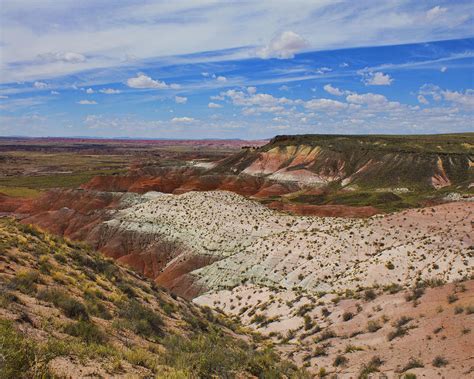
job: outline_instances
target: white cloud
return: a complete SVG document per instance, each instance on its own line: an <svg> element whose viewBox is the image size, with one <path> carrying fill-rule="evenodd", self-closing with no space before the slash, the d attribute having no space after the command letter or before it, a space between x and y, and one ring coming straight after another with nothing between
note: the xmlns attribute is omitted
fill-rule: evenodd
<svg viewBox="0 0 474 379"><path fill-rule="evenodd" d="M328 72L331 72L332 70L331 68L325 67L322 67L318 68L314 71L318 74L324 74Z"/></svg>
<svg viewBox="0 0 474 379"><path fill-rule="evenodd" d="M208 108L222 108L222 105L221 104L213 103L215 102L211 102L208 104Z"/></svg>
<svg viewBox="0 0 474 379"><path fill-rule="evenodd" d="M53 95L58 95L61 94L57 91L52 90L51 93Z"/></svg>
<svg viewBox="0 0 474 379"><path fill-rule="evenodd" d="M445 100L451 102L464 106L465 106L474 110L474 91L473 89L469 89L464 92L465 93L454 91L446 90L441 92Z"/></svg>
<svg viewBox="0 0 474 379"><path fill-rule="evenodd" d="M344 68L349 67L349 64L346 62L344 62L340 64L339 67Z"/></svg>
<svg viewBox="0 0 474 379"><path fill-rule="evenodd" d="M85 92L88 94L92 94L96 92L91 88L88 88Z"/></svg>
<svg viewBox="0 0 474 379"><path fill-rule="evenodd" d="M185 117L174 117L171 121L174 123L190 123L196 121L194 118L183 116Z"/></svg>
<svg viewBox="0 0 474 379"><path fill-rule="evenodd" d="M346 99L349 103L360 104L374 105L375 104L382 104L387 102L387 98L383 95L370 93L362 94L352 93L354 94L349 94L346 98Z"/></svg>
<svg viewBox="0 0 474 379"><path fill-rule="evenodd" d="M257 92L257 88L252 86L248 87L246 89L249 94L255 94Z"/></svg>
<svg viewBox="0 0 474 379"><path fill-rule="evenodd" d="M110 95L113 94L120 94L121 92L120 90L109 88L103 88L105 89L100 89L99 92L102 93Z"/></svg>
<svg viewBox="0 0 474 379"><path fill-rule="evenodd" d="M89 100L81 100L77 102L77 104L84 105L96 105L97 103L98 102L91 100L93 101Z"/></svg>
<svg viewBox="0 0 474 379"><path fill-rule="evenodd" d="M177 104L186 104L188 99L187 97L175 96L175 98L174 99Z"/></svg>
<svg viewBox="0 0 474 379"><path fill-rule="evenodd" d="M280 91L289 91L290 88L286 85L283 85L278 88Z"/></svg>
<svg viewBox="0 0 474 379"><path fill-rule="evenodd" d="M209 77L210 75L210 73L208 72L203 72L200 74L204 77Z"/></svg>
<svg viewBox="0 0 474 379"><path fill-rule="evenodd" d="M440 7L439 5L432 8L426 12L426 18L430 21L432 21L438 18L447 12L447 8L443 7Z"/></svg>
<svg viewBox="0 0 474 379"><path fill-rule="evenodd" d="M331 94L332 95L336 96L340 96L344 95L345 92L335 87L332 87L331 84L328 84L323 87L325 91Z"/></svg>
<svg viewBox="0 0 474 379"><path fill-rule="evenodd" d="M300 51L309 47L309 43L303 38L299 35L291 31L285 31L271 40L269 44L262 48L257 50L256 55L263 59L273 58L284 59L288 59L293 58L296 53Z"/></svg>
<svg viewBox="0 0 474 379"><path fill-rule="evenodd" d="M163 81L154 80L150 77L143 74L139 74L133 78L129 78L127 81L127 85L132 88L145 89L177 89L181 87L177 84L171 84L169 85Z"/></svg>
<svg viewBox="0 0 474 379"><path fill-rule="evenodd" d="M38 57L41 60L49 62L55 62L76 63L81 63L86 61L86 57L83 55L78 53L70 52L51 52L47 53L39 54Z"/></svg>
<svg viewBox="0 0 474 379"><path fill-rule="evenodd" d="M442 66L444 67L441 67L440 71L444 73L445 72L447 71L447 67L446 66Z"/></svg>
<svg viewBox="0 0 474 379"><path fill-rule="evenodd" d="M366 74L366 77L364 81L366 85L389 85L391 84L393 80L394 79L390 77L390 75L382 73L383 72L376 72L374 73L370 72Z"/></svg>
<svg viewBox="0 0 474 379"><path fill-rule="evenodd" d="M217 76L216 80L219 82L223 83L227 82L227 78L223 76Z"/></svg>
<svg viewBox="0 0 474 379"><path fill-rule="evenodd" d="M48 84L45 83L40 81L36 81L36 83L35 81L33 85L34 87L35 88L40 89L44 89L48 88Z"/></svg>
<svg viewBox="0 0 474 379"><path fill-rule="evenodd" d="M426 96L431 96L435 101L439 101L442 100L441 92L441 88L439 86L432 84L425 84L419 89L419 94Z"/></svg>
<svg viewBox="0 0 474 379"><path fill-rule="evenodd" d="M225 97L221 95L214 95L209 97L211 98L209 99L214 100L221 101L225 99Z"/></svg>
<svg viewBox="0 0 474 379"><path fill-rule="evenodd" d="M468 89L463 92L461 91L457 91L445 90L436 85L432 84L424 84L418 91L419 95L426 97L431 96L435 101L439 102L443 100L468 109L470 110L474 110L474 89Z"/></svg>
<svg viewBox="0 0 474 379"><path fill-rule="evenodd" d="M123 65L125 56L138 58L137 62L160 57L176 57L177 62L192 61L205 62L242 59L248 58L255 54L255 46L265 44L275 31L293 30L307 39L311 48L319 51L338 48L429 42L444 39L470 38L472 34L471 20L472 6L469 1L451 1L447 13L442 6L434 7L408 6L406 1L378 1L374 6L364 7L358 1L344 2L344 6L334 6L334 0L302 1L262 1L230 2L223 6L211 1L154 2L142 1L133 5L126 1L104 3L102 9L108 20L89 16L98 10L95 1L80 2L44 0L40 2L34 1L2 0L0 10L2 22L2 79L6 82L44 80L87 70L111 68L108 72L113 74L113 68ZM427 22L427 14L436 18L436 22ZM38 56L56 60L38 62ZM198 54L207 51L221 52L217 54ZM269 55L271 48L270 44L263 52ZM161 36L150 43L150 36ZM177 22L159 22L165 19ZM206 66L201 71L209 71ZM46 50L54 52L44 54Z"/></svg>
<svg viewBox="0 0 474 379"><path fill-rule="evenodd" d="M429 104L429 102L426 98L426 97L420 94L420 95L417 96L417 98L419 102L420 103L425 105Z"/></svg>
<svg viewBox="0 0 474 379"><path fill-rule="evenodd" d="M5 99L10 98L8 96L4 95L0 95L0 99Z"/></svg>
<svg viewBox="0 0 474 379"><path fill-rule="evenodd" d="M308 109L312 110L331 111L336 111L341 110L347 108L347 104L339 101L329 99L321 98L319 99L313 99L306 102L304 106Z"/></svg>

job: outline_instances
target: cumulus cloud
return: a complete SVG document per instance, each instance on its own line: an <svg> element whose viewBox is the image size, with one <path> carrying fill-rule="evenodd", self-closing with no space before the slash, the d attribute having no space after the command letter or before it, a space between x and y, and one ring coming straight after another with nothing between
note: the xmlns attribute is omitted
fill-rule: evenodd
<svg viewBox="0 0 474 379"><path fill-rule="evenodd" d="M369 72L365 74L365 79L364 81L366 85L391 85L393 78L390 77L390 75L382 73L383 72Z"/></svg>
<svg viewBox="0 0 474 379"><path fill-rule="evenodd" d="M93 105L97 104L97 102L92 100L81 100L77 102L77 104L84 105Z"/></svg>
<svg viewBox="0 0 474 379"><path fill-rule="evenodd" d="M469 89L464 92L465 93L461 92L446 90L441 92L443 97L445 100L459 105L468 107L473 109L474 111L474 91L473 89Z"/></svg>
<svg viewBox="0 0 474 379"><path fill-rule="evenodd" d="M92 94L96 92L91 88L88 88L85 92L88 94Z"/></svg>
<svg viewBox="0 0 474 379"><path fill-rule="evenodd" d="M213 103L215 102L211 102L208 104L208 108L222 108L222 105L221 104Z"/></svg>
<svg viewBox="0 0 474 379"><path fill-rule="evenodd" d="M335 87L332 87L331 84L328 84L323 87L325 91L331 94L332 95L336 96L340 96L344 95L345 92Z"/></svg>
<svg viewBox="0 0 474 379"><path fill-rule="evenodd" d="M444 67L441 67L440 71L444 73L445 72L447 71L447 67L446 66L442 66Z"/></svg>
<svg viewBox="0 0 474 379"><path fill-rule="evenodd" d="M419 94L426 96L430 96L436 101L438 101L442 100L441 92L441 88L439 86L432 84L425 84L419 88Z"/></svg>
<svg viewBox="0 0 474 379"><path fill-rule="evenodd" d="M440 7L439 5L437 6L436 6L427 11L426 16L426 18L430 21L432 21L438 18L447 12L447 8L443 7Z"/></svg>
<svg viewBox="0 0 474 379"><path fill-rule="evenodd" d="M143 74L139 74L135 77L127 79L127 85L132 88L145 89L177 89L181 87L177 84L168 84L163 81L155 80L150 77Z"/></svg>
<svg viewBox="0 0 474 379"><path fill-rule="evenodd" d="M39 54L38 57L41 60L49 62L54 62L75 63L81 63L86 61L86 57L83 55L78 53L72 52L48 52L50 53Z"/></svg>
<svg viewBox="0 0 474 379"><path fill-rule="evenodd" d="M299 35L291 31L285 31L271 40L269 44L257 50L256 55L263 59L275 58L282 59L288 59L293 58L296 53L300 51L309 47L309 43L305 39Z"/></svg>
<svg viewBox="0 0 474 379"><path fill-rule="evenodd" d="M175 98L174 99L177 104L186 104L188 99L187 97L175 96Z"/></svg>
<svg viewBox="0 0 474 379"><path fill-rule="evenodd" d="M99 92L110 95L113 94L120 94L121 92L120 90L109 88L103 88L105 89L100 89Z"/></svg>
<svg viewBox="0 0 474 379"><path fill-rule="evenodd" d="M53 95L58 95L61 94L57 91L52 90L51 93Z"/></svg>
<svg viewBox="0 0 474 379"><path fill-rule="evenodd" d="M223 83L227 82L227 78L223 76L218 76L217 75L216 80L219 82Z"/></svg>
<svg viewBox="0 0 474 379"><path fill-rule="evenodd" d="M190 117L183 116L185 117L174 117L171 121L174 123L190 123L196 121L194 118Z"/></svg>
<svg viewBox="0 0 474 379"><path fill-rule="evenodd" d="M304 106L308 109L312 110L331 111L338 111L347 108L347 104L339 101L329 99L321 98L319 99L313 99L306 102Z"/></svg>
<svg viewBox="0 0 474 379"><path fill-rule="evenodd" d="M226 98L222 95L214 95L209 97L211 98L209 99L214 100L221 101L225 99Z"/></svg>
<svg viewBox="0 0 474 379"><path fill-rule="evenodd" d="M420 94L420 95L417 96L417 98L419 102L420 103L425 105L429 104L429 102L426 98L426 97Z"/></svg>
<svg viewBox="0 0 474 379"><path fill-rule="evenodd" d="M347 102L357 104L368 104L366 105L382 104L387 102L387 98L385 96L378 94L370 93L362 94L352 93L354 94L349 94L346 98Z"/></svg>
<svg viewBox="0 0 474 379"><path fill-rule="evenodd" d="M257 92L257 88L252 86L250 86L246 88L247 92L250 94L255 94Z"/></svg>
<svg viewBox="0 0 474 379"><path fill-rule="evenodd" d="M33 85L35 87L33 88L40 89L44 89L48 88L48 84L40 81L35 81Z"/></svg>

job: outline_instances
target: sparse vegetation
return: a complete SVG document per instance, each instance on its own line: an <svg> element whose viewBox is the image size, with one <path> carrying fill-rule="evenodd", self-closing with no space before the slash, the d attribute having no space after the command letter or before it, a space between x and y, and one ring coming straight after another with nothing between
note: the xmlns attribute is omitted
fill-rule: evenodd
<svg viewBox="0 0 474 379"><path fill-rule="evenodd" d="M434 367L442 367L446 366L449 362L444 357L440 356L436 356L433 360L432 363Z"/></svg>

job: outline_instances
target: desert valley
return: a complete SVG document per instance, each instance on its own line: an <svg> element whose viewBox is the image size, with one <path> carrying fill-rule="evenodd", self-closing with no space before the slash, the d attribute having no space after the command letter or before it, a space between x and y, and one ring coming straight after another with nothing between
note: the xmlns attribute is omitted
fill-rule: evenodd
<svg viewBox="0 0 474 379"><path fill-rule="evenodd" d="M376 371L392 377L458 377L472 375L473 278L473 154L474 138L471 134L418 137L311 136L277 137L270 141L234 141L146 143L139 141L67 141L67 145L50 140L23 140L13 148L9 140L3 140L3 171L7 173L12 161L24 170L5 183L0 208L6 218L2 225L2 282L4 287L2 317L12 321L35 340L70 338L82 340L85 346L120 346L126 326L120 325L121 301L144 301L164 313L159 335L139 335L136 343L148 356L137 362L111 352L78 358L76 351L53 353L45 364L58 376L73 371L82 375L121 376L140 372L185 377L197 367L161 361L155 350L163 349L162 329L183 328L188 313L210 315L213 328L245 343L250 337L256 350L271 348L275 360L295 366L289 377L335 376L344 378L367 377ZM87 313L87 320L78 321L75 327L60 313L52 313L49 307L62 308L43 293L66 285ZM90 259L70 241L84 243L103 254L103 261L133 278L124 285L110 277L103 264L86 263L84 267L64 263L70 259L82 261ZM89 161L100 174L87 176L82 184L76 185L74 164ZM88 328L99 325L110 338L107 342L91 339ZM53 163L60 156L62 167L72 166L70 173L58 172ZM71 188L51 189L43 185L52 179ZM162 292L157 303L149 301L150 287ZM236 369L243 376L256 376L256 372L243 366ZM129 164L117 162L125 151L132 159ZM104 168L116 165L117 172L103 173ZM269 363L261 370L274 369L276 363ZM171 303L163 308L163 299Z"/></svg>

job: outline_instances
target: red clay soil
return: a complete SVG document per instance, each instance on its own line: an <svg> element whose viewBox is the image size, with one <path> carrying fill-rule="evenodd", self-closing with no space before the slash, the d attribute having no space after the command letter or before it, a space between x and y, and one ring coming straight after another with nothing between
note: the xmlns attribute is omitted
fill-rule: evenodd
<svg viewBox="0 0 474 379"><path fill-rule="evenodd" d="M244 196L253 196L261 198L271 196L278 196L296 191L300 188L296 183L280 183L257 176L245 175L207 174L200 168L190 167L168 167L152 168L148 167L136 170L127 175L121 176L97 176L81 187L85 189L103 191L144 193L150 191L155 191L167 193L180 194L192 191L201 191L222 190L231 191Z"/></svg>
<svg viewBox="0 0 474 379"><path fill-rule="evenodd" d="M16 197L11 197L0 193L0 213L17 213L20 208L24 207L25 209L30 207L33 199L22 198Z"/></svg>
<svg viewBox="0 0 474 379"><path fill-rule="evenodd" d="M191 272L202 267L204 267L216 261L216 258L211 256L184 254L176 260L170 263L168 267L159 275L155 279L156 283L166 287L172 291L187 299L191 299L201 294L206 291L206 288L196 285L196 281Z"/></svg>
<svg viewBox="0 0 474 379"><path fill-rule="evenodd" d="M119 208L119 201L122 194L80 190L54 190L48 192L37 199L33 200L11 198L7 196L0 196L0 212L19 215L23 224L32 224L51 233L90 244L94 248L130 267L183 297L190 298L197 296L203 290L194 285L194 279L189 273L194 270L210 264L215 260L210 257L191 255L181 246L156 235L123 230L116 228L103 226L103 222L110 219L110 211Z"/></svg>
<svg viewBox="0 0 474 379"><path fill-rule="evenodd" d="M383 213L378 209L371 206L362 206L358 207L354 206L336 205L312 205L304 204L286 203L278 201L273 201L272 203L266 204L269 208L289 212L293 214L304 215L311 215L325 217L337 217L360 218L370 217L376 214Z"/></svg>

